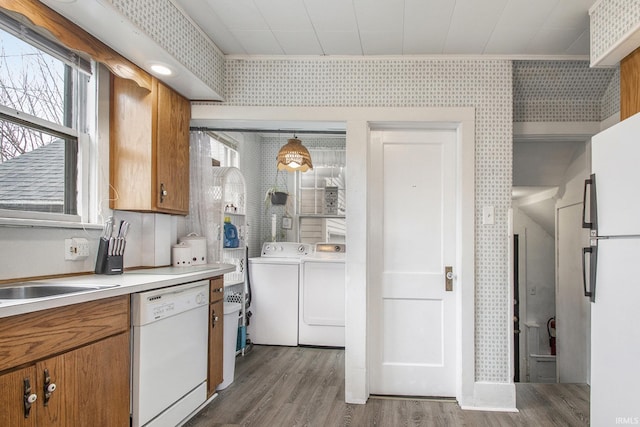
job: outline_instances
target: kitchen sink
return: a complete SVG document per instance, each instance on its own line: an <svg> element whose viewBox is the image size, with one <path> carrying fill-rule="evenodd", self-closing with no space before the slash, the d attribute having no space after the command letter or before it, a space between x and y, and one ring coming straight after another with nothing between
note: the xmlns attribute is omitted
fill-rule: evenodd
<svg viewBox="0 0 640 427"><path fill-rule="evenodd" d="M24 284L14 285L7 287L0 287L0 299L28 299L41 298L67 294L98 290L112 288L120 285L94 285L48 284Z"/></svg>

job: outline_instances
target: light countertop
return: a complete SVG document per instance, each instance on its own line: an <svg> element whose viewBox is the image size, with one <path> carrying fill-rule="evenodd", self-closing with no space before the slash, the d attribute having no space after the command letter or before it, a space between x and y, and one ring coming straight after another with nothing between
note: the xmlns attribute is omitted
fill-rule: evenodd
<svg viewBox="0 0 640 427"><path fill-rule="evenodd" d="M25 282L15 282L20 284L29 283L37 284L78 285L116 285L118 286L75 293L28 299L0 299L0 318L58 307L151 290L211 278L235 271L235 266L231 264L216 263L189 267L166 267L143 269L127 271L119 275L101 275L91 274ZM6 284L1 287L10 287L16 284Z"/></svg>

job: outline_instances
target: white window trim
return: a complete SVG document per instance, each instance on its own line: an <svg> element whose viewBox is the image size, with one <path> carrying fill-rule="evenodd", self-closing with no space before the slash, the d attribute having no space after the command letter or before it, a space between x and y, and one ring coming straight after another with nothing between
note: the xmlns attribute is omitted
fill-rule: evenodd
<svg viewBox="0 0 640 427"><path fill-rule="evenodd" d="M0 116L6 116L11 117L21 122L25 123L25 126L37 127L41 130L64 137L79 138L79 133L75 130L40 118L21 111L9 108L3 105L0 105Z"/></svg>
<svg viewBox="0 0 640 427"><path fill-rule="evenodd" d="M90 199L90 183L96 180L92 178L91 158L95 155L90 135L76 130L29 114L0 104L0 116L8 117L48 133L63 137L69 137L77 140L78 151L77 166L77 215L4 209L0 209L0 226L15 226L84 229L101 228L101 226L90 223L95 202ZM98 89L93 84L94 89L89 91L87 102L94 98L91 94ZM86 116L91 117L95 116L95 111L88 111Z"/></svg>

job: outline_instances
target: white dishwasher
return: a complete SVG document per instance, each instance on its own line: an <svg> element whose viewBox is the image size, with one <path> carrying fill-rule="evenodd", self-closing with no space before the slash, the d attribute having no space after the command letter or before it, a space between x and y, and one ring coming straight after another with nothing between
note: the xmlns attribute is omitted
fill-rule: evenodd
<svg viewBox="0 0 640 427"><path fill-rule="evenodd" d="M196 282L159 289L132 295L132 427L176 426L206 401L207 356L208 346L208 320L209 282L205 280Z"/></svg>

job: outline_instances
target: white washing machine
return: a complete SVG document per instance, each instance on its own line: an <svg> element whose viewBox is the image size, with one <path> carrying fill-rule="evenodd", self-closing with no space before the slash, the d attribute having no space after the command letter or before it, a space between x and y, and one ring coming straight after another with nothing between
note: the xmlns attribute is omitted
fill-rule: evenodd
<svg viewBox="0 0 640 427"><path fill-rule="evenodd" d="M249 337L254 344L294 346L298 346L298 310L300 265L302 257L309 254L313 249L313 245L291 242L270 242L263 244L261 257L249 258L249 271L252 294L251 309L252 314L248 328Z"/></svg>
<svg viewBox="0 0 640 427"><path fill-rule="evenodd" d="M302 258L299 301L298 343L302 345L345 347L345 257L346 245L331 243L319 243L315 245L315 250Z"/></svg>

